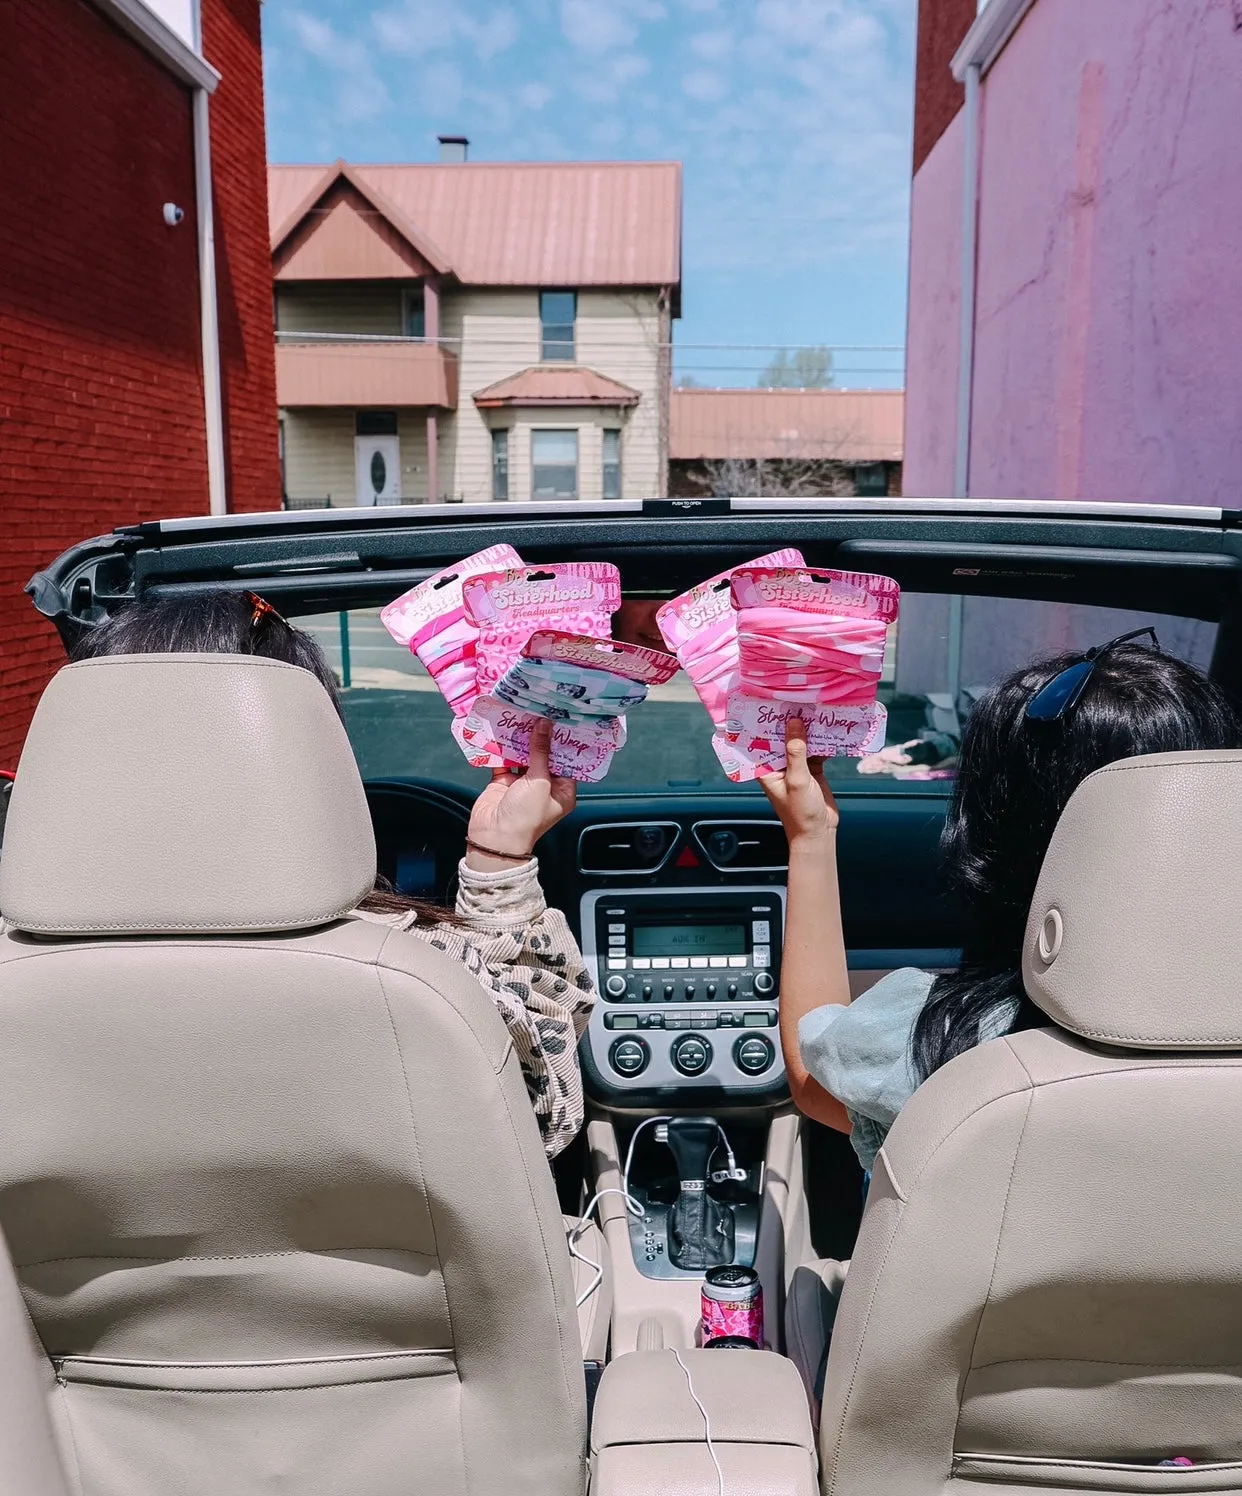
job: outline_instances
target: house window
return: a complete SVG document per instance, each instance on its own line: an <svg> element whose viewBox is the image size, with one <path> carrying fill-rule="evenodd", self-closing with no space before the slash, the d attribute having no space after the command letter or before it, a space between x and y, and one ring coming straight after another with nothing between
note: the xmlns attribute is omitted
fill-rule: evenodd
<svg viewBox="0 0 1242 1496"><path fill-rule="evenodd" d="M606 428L603 432L602 479L602 498L607 499L620 499L622 495L621 480L621 433L620 429Z"/></svg>
<svg viewBox="0 0 1242 1496"><path fill-rule="evenodd" d="M576 499L578 492L578 432L574 430L536 430L531 437L532 483L532 499Z"/></svg>
<svg viewBox="0 0 1242 1496"><path fill-rule="evenodd" d="M855 483L855 495L860 496L886 496L888 492L888 473L885 463L871 463L857 466L854 471Z"/></svg>
<svg viewBox="0 0 1242 1496"><path fill-rule="evenodd" d="M492 500L504 501L509 499L509 431L505 429L496 429L491 432L492 450Z"/></svg>
<svg viewBox="0 0 1242 1496"><path fill-rule="evenodd" d="M397 413L393 411L373 410L356 411L355 422L355 436L398 435Z"/></svg>
<svg viewBox="0 0 1242 1496"><path fill-rule="evenodd" d="M545 361L569 361L575 358L576 291L542 291L540 295L541 345L541 359Z"/></svg>
<svg viewBox="0 0 1242 1496"><path fill-rule="evenodd" d="M405 337L425 339L425 307L424 288L420 285L415 287L404 289L402 296L402 332Z"/></svg>

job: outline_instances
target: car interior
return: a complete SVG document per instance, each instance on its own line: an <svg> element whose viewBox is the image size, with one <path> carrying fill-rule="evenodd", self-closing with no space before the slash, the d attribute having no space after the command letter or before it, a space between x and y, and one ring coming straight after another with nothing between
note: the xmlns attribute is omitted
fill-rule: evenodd
<svg viewBox="0 0 1242 1496"><path fill-rule="evenodd" d="M606 560L619 566L631 620L699 580L785 544L816 565L885 573L904 589L895 665L884 677L892 743L960 728L974 697L1006 668L1154 621L1162 642L1242 693L1242 533L1236 513L1181 507L785 499L339 510L153 522L82 542L30 583L31 600L67 644L136 597L251 588L336 648L347 730L308 673L261 658L191 655L90 660L62 669L44 695L11 791L0 851L0 1232L0 1490L39 1496L526 1492L562 1496L968 1492L1242 1492L1242 1223L1232 1201L1233 1129L1242 1110L1242 1036L1234 1009L1242 832L1242 753L1158 755L1101 770L1075 792L1048 853L1028 923L1023 982L1049 1025L980 1045L921 1086L888 1137L867 1188L848 1138L801 1117L790 1102L777 1028L787 858L783 832L759 789L729 784L710 757L708 718L685 692L636 711L615 768L537 848L547 901L564 911L598 982L599 999L579 1049L589 1112L580 1139L547 1168L513 1048L478 984L426 941L348 916L380 872L402 891L448 903L479 774L456 755L441 702L372 643L376 608L480 546L508 540L527 561ZM938 773L870 776L834 761L844 926L854 994L898 967L952 968L962 932L937 849L952 783L952 756ZM726 1356L701 1344L704 1274L725 1266L753 1269L761 1289L764 1348Z"/></svg>

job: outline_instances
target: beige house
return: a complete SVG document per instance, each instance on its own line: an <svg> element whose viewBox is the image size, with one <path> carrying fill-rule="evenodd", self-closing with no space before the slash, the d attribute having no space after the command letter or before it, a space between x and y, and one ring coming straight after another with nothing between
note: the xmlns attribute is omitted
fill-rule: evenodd
<svg viewBox="0 0 1242 1496"><path fill-rule="evenodd" d="M679 314L681 187L679 165L669 163L477 164L466 162L464 142L445 143L462 158L428 165L270 167L269 178L284 495L286 507L554 499L646 498L667 493L671 319Z"/></svg>

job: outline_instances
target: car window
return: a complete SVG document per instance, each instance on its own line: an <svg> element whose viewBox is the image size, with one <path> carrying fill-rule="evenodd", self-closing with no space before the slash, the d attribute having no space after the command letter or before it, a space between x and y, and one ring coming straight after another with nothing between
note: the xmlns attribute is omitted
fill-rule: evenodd
<svg viewBox="0 0 1242 1496"><path fill-rule="evenodd" d="M1206 669L1216 636L1216 624L1160 614L1028 600L907 593L886 655L879 695L888 712L887 744L893 747L921 740L911 763L829 761L828 776L834 786L864 790L942 793L953 773L955 739L976 695L1005 674L1038 658L1086 649L1138 626L1154 625L1163 648ZM417 658L391 641L374 608L301 620L319 642L341 682L346 725L364 778L415 777L475 788L486 781L486 772L470 768L449 733L450 710ZM726 779L712 751L710 723L684 672L667 685L652 689L647 702L627 718L628 738L604 782L582 786L582 794L676 790L755 793L755 786L734 786Z"/></svg>

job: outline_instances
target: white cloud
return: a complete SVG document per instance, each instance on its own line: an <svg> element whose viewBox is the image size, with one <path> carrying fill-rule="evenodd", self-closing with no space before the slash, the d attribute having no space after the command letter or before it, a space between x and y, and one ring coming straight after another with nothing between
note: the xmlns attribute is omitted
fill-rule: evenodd
<svg viewBox="0 0 1242 1496"><path fill-rule="evenodd" d="M647 58L637 53L621 53L608 59L600 59L587 71L578 76L574 83L574 91L582 98L594 104L616 104L628 88L650 71L651 64Z"/></svg>
<svg viewBox="0 0 1242 1496"><path fill-rule="evenodd" d="M335 77L335 99L338 116L347 122L363 122L374 119L385 110L389 102L387 91L374 69L369 50L357 39L343 36L329 23L309 13L292 10L287 18L295 37L305 52L325 66Z"/></svg>
<svg viewBox="0 0 1242 1496"><path fill-rule="evenodd" d="M613 49L629 47L634 43L644 22L664 19L666 12L663 5L654 0L561 0L561 18L563 34L575 48L591 53L603 53Z"/></svg>
<svg viewBox="0 0 1242 1496"><path fill-rule="evenodd" d="M718 61L729 55L734 46L734 36L728 29L715 29L698 33L691 38L690 45L692 51L699 57L709 61Z"/></svg>
<svg viewBox="0 0 1242 1496"><path fill-rule="evenodd" d="M518 100L525 108L535 111L541 111L553 97L553 90L545 84L537 82L530 82L522 86L518 92Z"/></svg>
<svg viewBox="0 0 1242 1496"><path fill-rule="evenodd" d="M697 70L684 75L682 79L682 90L692 100L705 103L719 101L729 92L728 83L720 74L705 70Z"/></svg>
<svg viewBox="0 0 1242 1496"><path fill-rule="evenodd" d="M371 19L372 28L380 45L403 56L420 57L432 52L451 49L460 43L468 45L479 60L485 61L512 47L519 39L521 28L515 10L504 7L475 16L464 5L448 0L402 0L399 4L375 12Z"/></svg>

